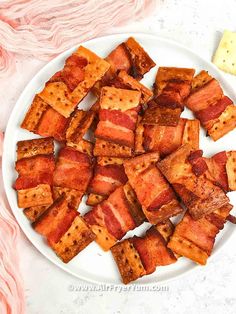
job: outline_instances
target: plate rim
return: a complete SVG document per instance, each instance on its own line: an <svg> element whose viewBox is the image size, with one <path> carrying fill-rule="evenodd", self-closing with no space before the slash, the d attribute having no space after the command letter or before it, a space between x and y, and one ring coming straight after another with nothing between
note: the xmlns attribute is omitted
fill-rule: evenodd
<svg viewBox="0 0 236 314"><path fill-rule="evenodd" d="M7 161L5 150L8 142L4 140L10 136L8 135L11 124L19 103L21 103L32 81L36 81L50 64L57 63L57 60L62 58L76 49L79 45L86 45L104 39L115 38L117 40L130 37L130 36L137 37L155 38L157 40L180 48L184 50L213 67L217 73L218 77L224 81L236 98L236 93L235 93L231 83L227 79L212 62L204 58L193 50L178 42L172 39L170 39L157 35L148 33L136 32L128 32L126 33L117 33L96 37L91 39L77 44L61 53L49 61L29 80L17 100L13 108L9 117L4 135L2 162L2 172L4 191L5 191L10 208L21 230L30 242L46 259L64 271L74 276L79 279L91 284L102 284L120 287L125 285L121 283L109 283L104 281L100 281L93 278L89 278L81 274L79 274L66 267L67 264L61 264L60 261L55 259L51 256L33 239L31 237L23 223L18 220L15 213L18 209L13 209L14 207L9 194L9 187L7 183L6 167ZM161 285L168 283L184 276L195 270L200 269L200 265L195 264L182 273L180 273L170 278L158 280L154 283L150 282L145 283L139 282L132 282L128 284L130 285L146 286ZM233 230L228 238L224 239L224 243L220 243L218 248L212 252L212 254L208 259L208 261L215 257L229 240L234 232Z"/></svg>

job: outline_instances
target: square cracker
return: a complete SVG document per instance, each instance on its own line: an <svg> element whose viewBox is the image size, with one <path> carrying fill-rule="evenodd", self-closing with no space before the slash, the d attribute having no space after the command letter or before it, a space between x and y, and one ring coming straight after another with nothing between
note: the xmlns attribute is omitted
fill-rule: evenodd
<svg viewBox="0 0 236 314"><path fill-rule="evenodd" d="M17 160L19 160L23 158L27 158L32 157L37 155L48 154L53 154L54 152L54 145L53 138L38 138L40 139L36 139L20 141L17 144Z"/></svg>
<svg viewBox="0 0 236 314"><path fill-rule="evenodd" d="M213 58L213 63L220 69L226 72L236 75L236 32L232 32L227 30L225 30L222 37L218 47Z"/></svg>
<svg viewBox="0 0 236 314"><path fill-rule="evenodd" d="M50 205L53 201L52 196L51 189L50 185L46 184L41 184L35 187L17 191L18 195L18 207L23 208L45 205Z"/></svg>
<svg viewBox="0 0 236 314"><path fill-rule="evenodd" d="M100 108L102 109L117 110L125 111L130 109L135 108L139 105L141 94L141 92L132 90L128 90L120 89L112 87L103 87L101 91L100 104Z"/></svg>
<svg viewBox="0 0 236 314"><path fill-rule="evenodd" d="M145 270L138 252L137 251L134 246L128 238L112 247L111 250L113 256L115 260L122 278L124 284L126 284L139 278L146 274Z"/></svg>
<svg viewBox="0 0 236 314"><path fill-rule="evenodd" d="M83 217L77 216L72 223L70 227L57 243L52 244L52 247L55 252L61 259L64 263L67 263L80 252L85 248L94 240L96 236L95 235L88 227L82 218Z"/></svg>
<svg viewBox="0 0 236 314"><path fill-rule="evenodd" d="M47 109L47 107L49 107L47 103L37 95L34 98L32 103L21 125L21 128L26 129L29 131L34 132L36 132L38 124L43 114Z"/></svg>

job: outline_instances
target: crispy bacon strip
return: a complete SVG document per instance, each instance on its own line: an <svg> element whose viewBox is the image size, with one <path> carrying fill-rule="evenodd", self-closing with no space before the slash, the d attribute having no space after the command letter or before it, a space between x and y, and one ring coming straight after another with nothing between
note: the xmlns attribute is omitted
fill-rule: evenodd
<svg viewBox="0 0 236 314"><path fill-rule="evenodd" d="M170 186L160 172L156 166L156 164L159 159L159 153L149 153L134 158L125 162L124 165L126 174L129 180L129 182L133 188L142 207L144 213L150 223L155 224L170 217L174 216L183 211L177 200L173 191Z"/></svg>
<svg viewBox="0 0 236 314"><path fill-rule="evenodd" d="M53 182L54 186L67 187L65 188L75 189L80 191L85 192L92 176L92 172L93 162L91 157L86 154L79 152L74 149L70 147L65 147L60 150L58 160L56 164L56 168L53 177Z"/></svg>
<svg viewBox="0 0 236 314"><path fill-rule="evenodd" d="M222 189L207 178L205 164L202 164L195 166L199 158L194 157L192 147L186 144L158 163L158 167L166 178L171 184L184 203L192 217L195 219L199 219L206 215L223 206L227 205L229 200Z"/></svg>
<svg viewBox="0 0 236 314"><path fill-rule="evenodd" d="M91 181L88 189L89 193L96 194L98 202L99 203L100 198L98 197L102 195L102 200L107 197L118 187L126 183L127 181L127 177L124 171L124 168L122 164L123 160L122 159L118 160L118 158L104 158L100 157L102 158L98 158L98 162L95 167L93 179ZM88 202L87 200L87 204L90 205Z"/></svg>
<svg viewBox="0 0 236 314"><path fill-rule="evenodd" d="M169 248L176 253L186 257L201 265L205 265L209 256L210 256L214 246L215 238L219 231L223 228L227 218L232 208L231 204L228 204L198 220L195 220L187 213L176 227L174 233L169 242L168 245Z"/></svg>
<svg viewBox="0 0 236 314"><path fill-rule="evenodd" d="M133 203L131 208L131 203L129 199L127 199L125 191L123 186L119 186L113 193L111 193L107 200L105 200L101 203L95 207L84 216L86 222L90 225L92 230L97 236L96 242L105 250L108 250L116 241L121 239L128 231L133 229L139 225L144 220L140 220L138 224L136 219L139 214L140 208L137 203L135 209Z"/></svg>
<svg viewBox="0 0 236 314"><path fill-rule="evenodd" d="M144 125L143 140L143 146L146 151L158 151L161 156L166 156L174 151L183 144L188 143L195 149L198 149L199 145L199 134L200 128L198 120L190 120L181 118L177 126L175 127L166 126L150 125Z"/></svg>

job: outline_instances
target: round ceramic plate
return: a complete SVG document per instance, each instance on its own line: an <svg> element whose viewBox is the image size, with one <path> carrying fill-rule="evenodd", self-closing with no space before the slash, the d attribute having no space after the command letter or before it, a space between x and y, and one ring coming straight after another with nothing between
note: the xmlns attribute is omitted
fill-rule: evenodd
<svg viewBox="0 0 236 314"><path fill-rule="evenodd" d="M32 226L24 215L22 209L18 209L16 191L11 187L17 176L14 166L16 158L16 143L21 140L37 138L34 134L20 128L20 125L28 109L35 94L43 88L45 82L56 72L63 67L64 60L78 47L73 47L50 62L35 76L27 86L16 104L9 120L5 135L3 162L3 175L5 188L8 199L13 212L19 224L26 235L36 248L47 258L55 264L66 271L80 278L91 282L117 284L121 283L119 274L115 263L110 252L103 252L96 243L92 243L69 263L64 265L45 242L43 238L33 230ZM104 57L119 44L124 41L130 36L134 36L157 64L145 77L142 82L147 86L151 88L154 81L158 66L163 66L186 67L195 68L197 72L202 69L209 71L212 76L219 80L226 94L236 102L236 97L233 90L214 65L198 56L192 51L174 42L150 35L142 34L118 34L94 39L82 44L100 56ZM197 267L194 263L189 260L181 257L176 264L163 267L158 267L155 273L144 277L135 282L135 284L149 284L160 283L177 277ZM236 150L235 131L231 132L215 143L209 138L206 137L204 131L201 130L200 146L204 151L205 156L210 156L221 150ZM209 264L215 255L229 238L235 229L229 222L218 236L213 254L208 262ZM150 226L146 223L126 235L127 238L134 235L139 235ZM88 95L79 106L85 109L89 108L93 100L91 95ZM83 213L88 210L84 200L78 209ZM229 193L232 204L236 205L236 193ZM193 116L186 108L182 116L190 118Z"/></svg>

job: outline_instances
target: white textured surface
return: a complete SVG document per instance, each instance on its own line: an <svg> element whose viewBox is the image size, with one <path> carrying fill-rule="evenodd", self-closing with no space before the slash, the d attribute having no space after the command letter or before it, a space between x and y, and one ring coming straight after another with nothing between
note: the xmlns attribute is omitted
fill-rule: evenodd
<svg viewBox="0 0 236 314"><path fill-rule="evenodd" d="M120 291L78 291L82 288L86 288L86 284L63 272L40 255L23 235L21 243L21 267L25 282L27 305L27 314L72 314L95 313L158 313L180 313L184 314L201 313L236 313L236 269L235 265L236 257L236 233L222 250L206 267L202 267L182 278L166 284L164 288L169 291L160 292L156 291ZM210 60L223 30L228 29L236 32L235 23L236 1L232 0L167 0L161 2L153 16L145 21L121 28L119 32L132 31L152 33L175 40L193 49L206 59ZM42 67L43 63L35 60L29 59L24 62L24 73L17 74L14 80L14 86L9 86L9 81L2 85L0 95L2 101L4 96L7 103L13 106L21 91L33 75ZM0 128L4 128L8 115L1 117L1 123ZM225 75L231 82L236 88L236 77ZM89 284L87 286L90 290L96 287ZM156 60L158 63L158 47ZM8 89L11 94L5 93ZM12 106L9 105L9 113Z"/></svg>

